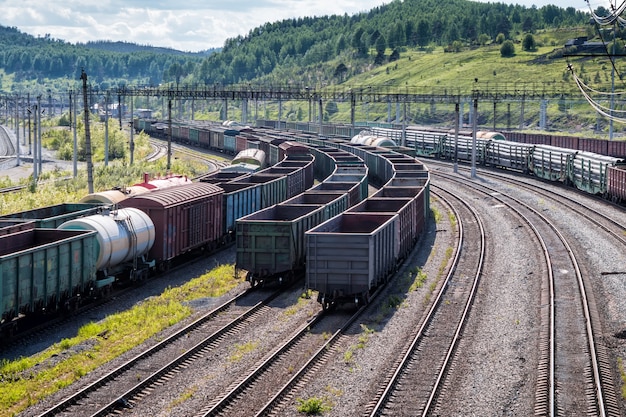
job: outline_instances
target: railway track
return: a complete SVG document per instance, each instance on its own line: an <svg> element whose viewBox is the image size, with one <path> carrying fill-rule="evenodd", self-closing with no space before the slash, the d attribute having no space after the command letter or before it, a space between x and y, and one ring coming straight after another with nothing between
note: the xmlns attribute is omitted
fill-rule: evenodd
<svg viewBox="0 0 626 417"><path fill-rule="evenodd" d="M458 245L450 269L442 284L442 288L426 313L420 326L416 327L414 333L408 335L402 354L391 368L386 378L378 389L376 397L371 400L363 415L371 416L388 415L427 415L434 407L437 395L441 390L474 299L483 269L483 263L485 252L485 232L480 218L474 209L462 200L458 199L461 210L453 209L458 222ZM451 192L442 189L438 192L430 191L450 207L454 207L444 195L454 196ZM478 239L470 238L477 235Z"/></svg>
<svg viewBox="0 0 626 417"><path fill-rule="evenodd" d="M78 415L85 416L105 416L119 408L128 408L141 401L142 396L156 384L163 383L171 375L190 365L194 360L198 360L226 339L229 335L242 331L246 322L254 320L255 316L262 315L268 304L282 293L282 289L278 291L266 292L248 290L225 302L185 327L111 371L86 387L68 397L44 412L40 416Z"/></svg>
<svg viewBox="0 0 626 417"><path fill-rule="evenodd" d="M613 385L607 352L602 344L595 342L602 339L600 321L588 278L583 275L573 249L554 223L529 204L486 185L441 172L432 172L435 176L461 184L509 207L528 225L540 244L544 255L547 273L542 276L540 341L535 398L535 415L557 416L585 410L587 415L610 416L621 416L616 389Z"/></svg>
<svg viewBox="0 0 626 417"><path fill-rule="evenodd" d="M551 189L539 187L545 182L541 181L536 181L532 183L527 182L524 177L521 177L513 179L498 173L493 173L486 171L481 171L480 176L493 178L517 188L521 188L550 200L556 201L561 205L567 208L606 232L620 243L626 246L626 239L622 231L626 228L626 224L620 219L615 219L592 210L588 206L566 194L558 193L554 193L555 184L548 183ZM597 200L603 204L607 204L607 200L599 198ZM594 198L585 192L583 195L587 198Z"/></svg>
<svg viewBox="0 0 626 417"><path fill-rule="evenodd" d="M212 172L218 170L223 167L228 165L230 161L224 160L223 154L217 154L207 151L199 151L177 143L172 143L171 145L172 153L176 152L176 153L187 156L207 164L207 172ZM155 161L168 156L168 143L160 139L151 138L149 141L153 149L153 151L147 156L146 160L151 161Z"/></svg>
<svg viewBox="0 0 626 417"><path fill-rule="evenodd" d="M15 146L10 138L10 137L5 126L0 126L0 157L11 157L16 156L16 151Z"/></svg>

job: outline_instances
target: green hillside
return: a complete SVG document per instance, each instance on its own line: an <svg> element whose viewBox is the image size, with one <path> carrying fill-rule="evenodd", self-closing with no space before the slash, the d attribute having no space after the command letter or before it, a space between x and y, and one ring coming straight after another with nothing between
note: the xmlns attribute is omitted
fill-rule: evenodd
<svg viewBox="0 0 626 417"><path fill-rule="evenodd" d="M49 90L62 94L75 86L82 67L87 73L92 87L102 90L114 87L168 84L172 86L237 85L265 86L278 85L307 86L315 88L365 88L375 86L418 89L423 92L448 91L469 94L473 89L488 90L536 91L543 89L564 93L578 99L547 102L550 127L571 130L595 124L596 116L578 93L567 69L570 63L578 75L594 88L605 90L610 88L611 63L604 54L595 52L595 57L567 56L577 51L563 49L567 40L585 36L591 41L600 41L597 28L589 24L590 16L571 7L564 9L554 6L532 7L461 0L396 0L386 5L355 15L307 17L267 23L250 31L247 35L228 39L221 50L211 54L189 54L178 51L119 43L102 42L74 45L47 37L37 38L22 33L16 28L0 28L0 91L40 93ZM500 101L501 110L495 114L496 127L535 127L539 112L537 101L529 104L525 111L531 121L517 121L515 114L520 113L520 103ZM449 107L425 104L413 106L408 112L409 121L417 123L450 123ZM386 120L391 112L388 106L370 103L357 109L358 120ZM332 121L348 121L346 103L332 103L326 110L325 119ZM286 103L286 116L300 120L307 114L302 103ZM494 110L481 106L479 123L490 125L494 122ZM218 106L207 106L197 118L219 118ZM276 103L264 103L263 116L278 117ZM617 53L622 53L626 31L617 29ZM625 89L621 78L622 68L617 64L616 89ZM230 118L238 117L237 103L231 103ZM138 100L135 107L150 107L149 103ZM613 39L613 32L604 32L606 39ZM480 103L492 107L494 103ZM506 106L508 115L501 109Z"/></svg>

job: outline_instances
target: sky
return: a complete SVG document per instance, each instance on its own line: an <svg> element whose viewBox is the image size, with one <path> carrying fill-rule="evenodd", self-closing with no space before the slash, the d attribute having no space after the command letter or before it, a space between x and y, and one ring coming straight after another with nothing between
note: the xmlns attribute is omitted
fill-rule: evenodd
<svg viewBox="0 0 626 417"><path fill-rule="evenodd" d="M194 52L223 46L225 40L240 35L245 36L250 30L267 22L307 16L320 16L346 13L351 15L391 2L380 0L137 0L63 0L59 1L37 0L0 0L0 25L14 27L25 33L42 37L48 34L52 38L74 43L102 40L127 42ZM499 0L508 3L517 3L528 7L552 4L561 7L572 7L588 10L587 3L583 0ZM609 5L606 0L589 0L592 7Z"/></svg>

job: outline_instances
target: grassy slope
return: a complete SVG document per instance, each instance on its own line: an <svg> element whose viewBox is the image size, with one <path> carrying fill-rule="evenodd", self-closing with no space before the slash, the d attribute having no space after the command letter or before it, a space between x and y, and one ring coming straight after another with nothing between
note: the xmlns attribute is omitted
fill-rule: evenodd
<svg viewBox="0 0 626 417"><path fill-rule="evenodd" d="M351 78L344 83L345 87L361 88L371 85L379 86L406 87L426 94L446 91L455 93L470 94L472 89L486 90L529 91L545 89L550 92L564 92L575 98L567 102L565 110L559 108L557 99L548 100L548 128L572 133L596 123L596 115L577 88L567 68L568 60L563 58L548 60L544 57L562 46L567 39L585 35L582 28L535 33L535 39L539 46L534 52L523 51L521 43L515 43L515 56L506 59L500 56L500 45L492 45L456 53L445 53L441 47L431 51L409 50L402 53L398 61L375 67L370 71ZM571 57L569 61L573 64L576 74L585 78L596 89L610 91L610 77L611 65L605 57L589 58ZM367 111L357 105L357 120L386 120L388 107L384 104L369 104ZM502 101L496 121L499 128L506 127L507 122L505 113L506 103L511 105L511 127L519 127L520 101ZM536 128L539 118L539 101L525 103L526 124ZM488 126L493 126L493 102L480 102L481 124ZM349 121L349 104L339 103L339 113L333 116L332 121ZM412 112L425 111L429 105L413 105ZM616 77L616 90L625 90L626 86ZM437 106L450 112L453 106ZM602 83L593 83L597 73ZM607 122L602 123L606 129ZM622 126L616 125L618 131Z"/></svg>

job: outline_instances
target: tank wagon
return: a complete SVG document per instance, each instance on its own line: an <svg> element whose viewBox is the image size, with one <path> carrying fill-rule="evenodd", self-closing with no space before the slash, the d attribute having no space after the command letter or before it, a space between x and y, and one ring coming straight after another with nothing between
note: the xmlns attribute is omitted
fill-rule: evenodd
<svg viewBox="0 0 626 417"><path fill-rule="evenodd" d="M131 197L152 191L191 183L192 181L185 176L172 174L167 176L150 179L149 174L145 173L143 182L135 184L129 187L117 188L89 194L81 199L80 202L87 203L116 204L127 198Z"/></svg>
<svg viewBox="0 0 626 417"><path fill-rule="evenodd" d="M145 256L154 243L155 239L155 227L151 218L145 213L136 209L124 209L120 210L104 211L100 214L70 220L58 226L58 230L74 230L95 231L97 240L95 265L98 275L95 282L95 288L103 288L106 293L115 280L115 276L124 270L129 270L129 276L131 280L147 278L150 269L155 263L146 261Z"/></svg>

